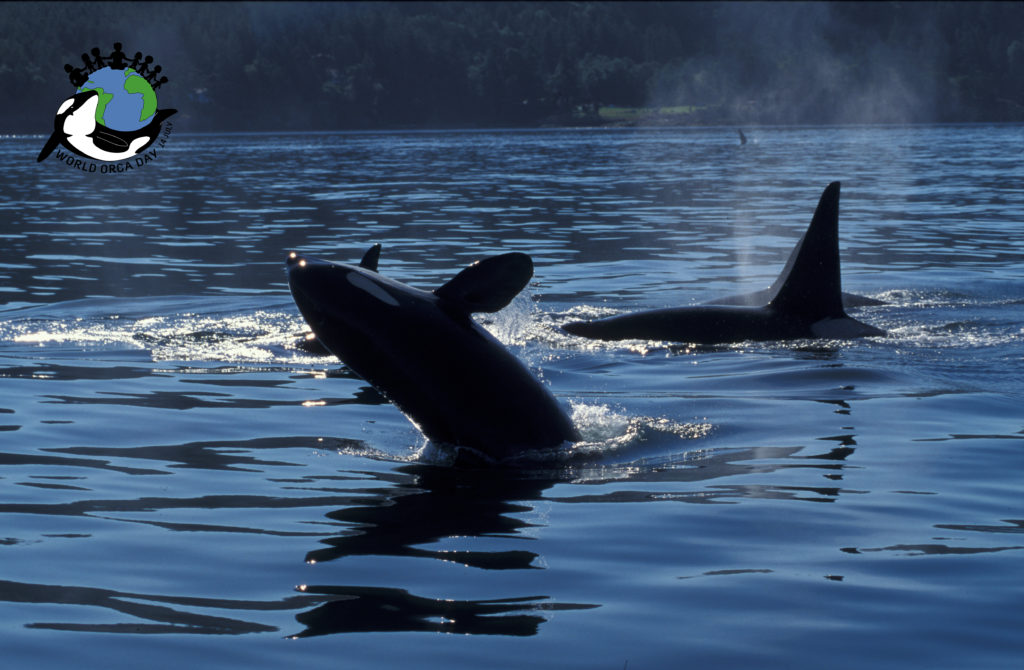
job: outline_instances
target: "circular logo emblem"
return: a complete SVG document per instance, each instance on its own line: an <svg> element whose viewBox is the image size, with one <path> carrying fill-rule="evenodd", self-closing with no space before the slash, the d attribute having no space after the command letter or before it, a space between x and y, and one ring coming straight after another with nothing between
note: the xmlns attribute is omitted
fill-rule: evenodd
<svg viewBox="0 0 1024 670"><path fill-rule="evenodd" d="M104 57L98 48L92 48L91 55L82 53L82 66L65 65L64 69L77 91L59 106L54 121L54 130L38 156L37 161L45 160L59 146L87 159L108 162L126 161L145 152L161 136L161 125L166 118L175 113L174 109L159 109L156 90L168 81L159 65L153 65L153 57L137 52L132 60L122 51L121 43L115 43L113 53ZM58 158L72 164L73 158L58 150ZM136 160L141 164L153 158L148 154ZM86 171L96 171L94 164ZM128 170L132 165L122 163Z"/></svg>

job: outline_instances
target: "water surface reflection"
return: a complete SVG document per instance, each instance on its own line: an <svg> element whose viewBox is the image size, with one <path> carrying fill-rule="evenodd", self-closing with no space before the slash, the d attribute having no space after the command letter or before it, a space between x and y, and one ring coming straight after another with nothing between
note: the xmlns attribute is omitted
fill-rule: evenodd
<svg viewBox="0 0 1024 670"><path fill-rule="evenodd" d="M529 569L537 555L525 550L491 552L420 549L419 545L432 544L444 538L513 537L531 524L512 515L531 511L529 501L537 500L545 489L554 484L552 480L524 479L511 472L484 470L466 470L436 466L411 465L398 468L397 472L408 475L408 479L376 495L368 504L340 509L326 515L330 519L350 527L344 534L323 540L328 548L311 551L306 558L312 562L324 562L347 556L362 555L408 556L452 561L483 569Z"/></svg>
<svg viewBox="0 0 1024 670"><path fill-rule="evenodd" d="M472 635L532 636L538 633L539 626L547 620L541 612L593 609L598 605L547 602L547 596L533 596L488 600L459 600L426 598L413 595L402 589L358 587L303 586L302 591L332 598L328 602L297 616L297 621L308 628L293 637L298 638L339 633L372 632L430 632Z"/></svg>

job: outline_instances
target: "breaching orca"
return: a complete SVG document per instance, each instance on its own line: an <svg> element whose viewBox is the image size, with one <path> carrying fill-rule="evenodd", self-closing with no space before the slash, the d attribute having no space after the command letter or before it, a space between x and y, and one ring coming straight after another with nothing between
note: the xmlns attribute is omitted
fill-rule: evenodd
<svg viewBox="0 0 1024 670"><path fill-rule="evenodd" d="M380 245L373 246L358 265L329 262L292 253L287 261L289 287L297 306L321 344L397 406L430 441L439 444L472 449L496 461L526 451L553 447L579 440L577 429L552 395L521 362L470 317L474 312L495 312L506 306L526 285L534 273L532 259L523 253L508 253L475 262L433 292L419 290L376 273Z"/></svg>
<svg viewBox="0 0 1024 670"><path fill-rule="evenodd" d="M796 246L780 276L768 291L764 306L733 306L723 304L663 309L627 314L589 322L578 321L565 324L562 329L572 334L602 340L645 339L704 344L812 338L848 338L885 335L884 331L851 318L844 311L841 285L838 240L838 213L840 182L833 182L825 188L808 229ZM749 297L735 296L728 300L742 305Z"/></svg>
<svg viewBox="0 0 1024 670"><path fill-rule="evenodd" d="M109 128L97 122L95 116L100 96L94 89L76 94L65 100L59 108L54 121L54 129L37 158L37 162L44 161L60 143L76 154L95 160L113 161L131 158L145 150L158 138L162 122L177 111L173 109L157 110L148 125L133 131L121 131Z"/></svg>

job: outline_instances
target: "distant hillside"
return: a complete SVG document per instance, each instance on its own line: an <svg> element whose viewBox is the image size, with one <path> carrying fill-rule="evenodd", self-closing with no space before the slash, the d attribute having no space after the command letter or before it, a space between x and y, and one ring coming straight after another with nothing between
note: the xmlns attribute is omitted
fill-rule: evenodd
<svg viewBox="0 0 1024 670"><path fill-rule="evenodd" d="M97 46L106 54L118 40L126 52L152 54L170 80L160 91L161 105L179 108L174 124L181 130L315 130L355 128L512 126L571 123L799 124L1024 121L1024 2L708 3L606 2L190 3L31 3L0 3L0 88L15 100L0 108L0 132L45 132L59 102L72 92L64 64L81 64L81 54Z"/></svg>

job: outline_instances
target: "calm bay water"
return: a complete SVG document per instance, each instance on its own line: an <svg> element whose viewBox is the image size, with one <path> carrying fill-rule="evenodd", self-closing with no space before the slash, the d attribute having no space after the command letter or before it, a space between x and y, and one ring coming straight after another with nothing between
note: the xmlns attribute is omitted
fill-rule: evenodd
<svg viewBox="0 0 1024 670"><path fill-rule="evenodd" d="M34 163L43 138L0 138L0 280L0 640L10 667L292 667L296 666L493 668L838 667L1019 668L1024 641L1024 127L969 127L753 129L742 147L732 129L580 130L255 136L172 136L157 161L124 175L88 175L57 162ZM421 288L434 288L483 255L519 249L535 258L535 279L526 293L485 323L565 402L586 440L563 458L511 472L463 471L437 464L424 440L400 413L334 359L314 357L292 347L303 325L285 285L284 258L290 249L353 263L373 243L382 242L381 272ZM887 302L850 313L891 336L857 341L765 343L695 349L655 342L597 343L561 334L557 325L581 317L694 303L770 285L807 224L825 184L841 179L840 230L844 289Z"/></svg>

